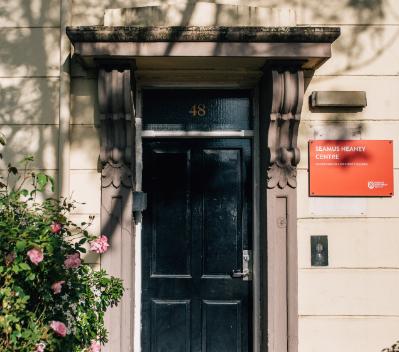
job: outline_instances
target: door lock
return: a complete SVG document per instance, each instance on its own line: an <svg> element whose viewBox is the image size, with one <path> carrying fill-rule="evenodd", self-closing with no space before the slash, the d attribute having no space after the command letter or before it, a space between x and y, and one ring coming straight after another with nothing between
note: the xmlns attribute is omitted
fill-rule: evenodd
<svg viewBox="0 0 399 352"><path fill-rule="evenodd" d="M253 278L252 271L252 251L250 250L243 250L243 263L242 267L243 267L242 271L237 270L233 270L231 274L232 279L233 278L242 278L244 282L245 281L252 281L252 276Z"/></svg>

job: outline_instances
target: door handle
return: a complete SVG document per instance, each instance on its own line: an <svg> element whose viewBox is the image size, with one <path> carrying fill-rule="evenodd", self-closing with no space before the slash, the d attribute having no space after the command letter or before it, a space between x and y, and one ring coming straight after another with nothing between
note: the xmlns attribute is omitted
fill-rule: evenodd
<svg viewBox="0 0 399 352"><path fill-rule="evenodd" d="M240 278L244 281L251 281L252 279L252 251L250 250L243 250L243 256L242 258L243 262L242 271L237 270L233 270L231 273L231 277L234 278Z"/></svg>
<svg viewBox="0 0 399 352"><path fill-rule="evenodd" d="M249 276L249 270L245 270L242 272L241 272L238 270L233 270L231 274L231 277L234 278L244 278Z"/></svg>

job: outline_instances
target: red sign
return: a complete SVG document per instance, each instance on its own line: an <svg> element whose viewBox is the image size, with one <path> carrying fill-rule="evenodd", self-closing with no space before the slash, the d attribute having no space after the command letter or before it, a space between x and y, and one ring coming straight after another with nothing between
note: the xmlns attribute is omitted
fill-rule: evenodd
<svg viewBox="0 0 399 352"><path fill-rule="evenodd" d="M393 142L390 140L311 140L309 143L309 158L310 196L393 196Z"/></svg>

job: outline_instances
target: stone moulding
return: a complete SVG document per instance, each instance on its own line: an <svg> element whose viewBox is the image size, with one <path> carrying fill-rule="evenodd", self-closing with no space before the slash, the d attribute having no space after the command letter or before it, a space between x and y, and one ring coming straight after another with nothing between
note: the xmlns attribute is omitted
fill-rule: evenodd
<svg viewBox="0 0 399 352"><path fill-rule="evenodd" d="M122 186L130 189L132 186L132 175L131 171L127 166L122 163L106 163L102 170L101 176L102 180L101 184L103 189L112 186L117 189Z"/></svg>
<svg viewBox="0 0 399 352"><path fill-rule="evenodd" d="M239 26L235 27L209 26L200 27L196 26L176 26L154 27L124 26L78 26L76 27L67 27L67 34L72 43L83 42L194 42L277 42L326 43L332 43L340 34L340 28L336 27L259 27Z"/></svg>
<svg viewBox="0 0 399 352"><path fill-rule="evenodd" d="M152 27L130 26L86 26L82 27L68 27L66 31L69 38L74 47L74 57L86 68L97 66L93 61L99 59L103 60L117 58L127 60L135 60L146 57L162 60L166 57L199 59L204 58L228 58L263 59L267 61L301 60L303 69L312 70L317 68L331 56L331 44L340 34L340 29L336 27L259 27L235 26L231 27L221 26L176 26ZM162 62L158 63L152 60L155 71L158 66L162 66ZM240 68L232 62L231 67ZM140 64L136 69L140 72Z"/></svg>

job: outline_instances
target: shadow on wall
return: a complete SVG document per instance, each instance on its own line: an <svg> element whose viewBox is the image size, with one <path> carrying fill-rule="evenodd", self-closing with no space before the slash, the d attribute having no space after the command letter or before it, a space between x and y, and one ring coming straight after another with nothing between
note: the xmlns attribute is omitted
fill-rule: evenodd
<svg viewBox="0 0 399 352"><path fill-rule="evenodd" d="M345 31L334 45L334 66L329 69L328 73L332 75L345 74L354 70L368 70L369 66L378 61L396 40L397 31L374 25L395 22L399 23L399 18L389 4L394 4L394 0L297 0L262 0L260 1L244 1L248 5L271 7L291 7L297 11L298 24L303 25L309 24L313 25L326 24L336 25L351 24L357 24L353 26L345 26ZM136 7L137 6L160 5L174 2L166 0L102 0L100 7L98 0L89 0L83 1L73 0L73 25L98 25L103 24L104 9ZM364 127L361 123L353 123L348 127L346 123L337 121L331 122L324 130L311 138L351 139L359 137ZM195 4L200 1L190 1L181 7L181 17L183 22L187 22L193 14ZM220 16L229 16L221 12L219 7L214 16L214 24L218 25ZM218 0L209 2L238 4L241 2L233 0L229 1ZM165 52L166 56L172 49L174 44L170 43ZM330 111L331 115L331 120L335 120L334 111ZM220 47L215 46L215 54L219 53ZM95 101L97 97L92 97L89 101ZM307 146L302 146L302 150L307 150ZM237 16L232 11L231 16ZM80 93L76 92L77 98Z"/></svg>
<svg viewBox="0 0 399 352"><path fill-rule="evenodd" d="M8 144L6 159L14 160L25 154L34 154L36 158L35 168L56 170L57 166L59 85L59 29L59 1L53 0L29 1L17 0L0 8L1 41L0 50L0 92L0 129L7 136ZM393 27L383 27L378 25L399 23L397 0L273 0L245 1L250 5L270 7L279 6L292 7L297 11L299 24L359 24L355 26L345 26L343 34L334 45L335 66L328 72L335 75L350 72L357 72L380 62L380 58L385 55L388 49L397 44L398 30ZM145 6L150 0L104 0L99 6L99 0L73 0L73 25L102 24L105 8ZM190 1L183 9L182 17L186 22L192 15L195 1ZM336 123L335 128L340 138L347 138L348 131L342 123ZM168 3L167 1L152 0L151 5ZM221 15L220 11L215 14L214 23L217 24ZM239 3L236 1L220 1L220 3ZM169 52L174 44L170 44L165 53ZM10 28L14 26L25 27L16 29ZM97 98L93 97L90 101L95 102ZM220 49L216 45L215 54ZM361 125L353 127L361 130Z"/></svg>
<svg viewBox="0 0 399 352"><path fill-rule="evenodd" d="M5 161L0 162L0 170L5 170L7 161L15 163L27 154L35 156L34 169L46 169L48 173L56 176L57 164L58 133L59 79L59 5L53 0L46 0L30 2L19 0L0 7L0 131L6 136L7 144L4 155Z"/></svg>
<svg viewBox="0 0 399 352"><path fill-rule="evenodd" d="M0 21L2 36L0 48L0 77L21 77L19 78L3 78L0 82L0 124L8 139L9 153L6 157L12 159L24 153L36 155L36 167L44 169L57 169L57 143L56 136L58 120L58 102L59 68L57 64L59 57L59 33L54 27L59 25L59 4L54 0L45 0L30 2L18 0L0 8ZM356 23L360 26L353 26L337 40L334 50L340 65L331 73L338 74L352 70L359 70L363 66L367 66L378 60L399 38L397 29L388 30L375 24L399 22L398 7L393 0L349 0L345 1L305 0L286 0L283 5L295 8L303 24L329 23L334 24ZM106 0L98 7L98 0L77 1L73 0L74 24L101 24L105 8L145 6L149 1L132 0ZM193 12L195 1L190 1L184 8L182 17L185 21L190 18ZM281 1L269 1L247 2L259 6L281 6ZM9 28L16 25L21 26L45 26L48 28ZM215 15L214 23L217 24L221 14L219 10ZM168 1L156 0L150 4L163 4ZM172 49L172 43L166 50L165 55ZM215 54L220 50L216 45ZM342 11L337 10L337 5Z"/></svg>
<svg viewBox="0 0 399 352"><path fill-rule="evenodd" d="M59 0L45 0L35 1L15 0L13 1L3 1L0 6L0 26L3 27L48 27L55 27L59 26L60 12L60 7Z"/></svg>
<svg viewBox="0 0 399 352"><path fill-rule="evenodd" d="M397 62L397 56L393 61L387 51L398 44L398 27L385 25L399 24L399 3L395 0L298 0L300 4L298 11L301 25L336 25L341 26L342 32L341 36L333 45L334 64L328 63L325 72L332 75L347 74L386 74L388 69L394 74L399 73L399 66Z"/></svg>
<svg viewBox="0 0 399 352"><path fill-rule="evenodd" d="M397 58L388 57L386 51L398 44L399 30L394 26L382 26L386 25L399 24L399 4L397 0L282 0L250 0L246 1L234 0L204 0L211 3L238 4L243 4L266 7L291 8L296 11L298 25L335 25L342 26L343 33L333 45L334 62L328 62L322 70L323 73L331 75L348 74L375 74L376 69L379 73L385 74L389 71L396 75L399 71L399 66ZM180 2L176 0L102 0L100 7L98 0L89 0L83 1L73 0L73 25L96 25L103 24L104 9L135 7L140 6L154 6ZM189 1L181 1L186 5L181 7L181 13L182 23L192 16L195 4L202 1ZM222 13L216 12L213 17L216 25ZM223 17L238 15L234 12L230 14L223 13ZM165 52L170 52L172 44Z"/></svg>
<svg viewBox="0 0 399 352"><path fill-rule="evenodd" d="M26 154L34 154L36 159L35 168L57 170L59 83L59 28L59 0L40 0L36 1L14 0L0 7L0 78L0 108L0 131L6 135L8 142L7 152L5 158L14 161ZM272 7L282 5L295 8L300 18L300 24L358 24L354 26L345 26L343 34L334 45L334 66L330 66L328 73L333 75L362 72L378 64L381 71L388 70L399 72L397 68L382 64L381 57L387 56L386 51L396 45L399 37L397 27L382 27L381 24L399 24L398 0L262 0L244 2L252 5ZM105 8L144 6L150 0L103 0L100 5L100 0L73 0L73 25L101 25ZM343 139L352 136L344 124L337 121L334 125L335 137ZM190 2L184 9L182 18L186 20L192 16L194 2ZM399 351L398 344L383 352ZM354 125L353 130L361 132L362 125ZM220 14L218 11L213 22L217 25ZM151 4L161 4L167 1L155 0ZM98 98L92 97L88 102L95 102ZM172 49L172 43L166 53ZM88 92L77 92L82 95ZM25 27L16 29L10 27ZM215 53L219 50L216 46Z"/></svg>
<svg viewBox="0 0 399 352"><path fill-rule="evenodd" d="M323 0L319 1L313 0L298 0L301 8L301 14L305 22L309 24L315 23L324 24L380 24L391 23L391 21L399 21L399 9L394 6L395 0L338 0L327 1Z"/></svg>
<svg viewBox="0 0 399 352"><path fill-rule="evenodd" d="M397 342L389 348L386 348L381 351L382 352L399 352L399 341Z"/></svg>
<svg viewBox="0 0 399 352"><path fill-rule="evenodd" d="M204 0L196 1L198 0L138 0L103 0L99 6L99 0L87 0L85 1L73 0L73 25L99 25L103 24L103 18L105 9L128 8L137 7L165 5L166 4L181 3L185 4L181 11L186 15L182 17L186 19L190 17L190 9L196 2L204 2ZM238 0L205 0L205 2L220 4L247 5L269 7L279 7L283 1L285 7L295 7L298 0L246 0L242 1Z"/></svg>

